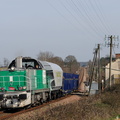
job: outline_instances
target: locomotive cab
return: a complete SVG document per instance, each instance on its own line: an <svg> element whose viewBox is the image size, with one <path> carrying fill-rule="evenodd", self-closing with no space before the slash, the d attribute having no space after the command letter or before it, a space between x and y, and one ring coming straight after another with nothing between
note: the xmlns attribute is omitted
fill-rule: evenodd
<svg viewBox="0 0 120 120"><path fill-rule="evenodd" d="M43 67L38 61L29 57L17 57L16 59L11 62L8 68L11 69L14 67L16 69L42 69Z"/></svg>

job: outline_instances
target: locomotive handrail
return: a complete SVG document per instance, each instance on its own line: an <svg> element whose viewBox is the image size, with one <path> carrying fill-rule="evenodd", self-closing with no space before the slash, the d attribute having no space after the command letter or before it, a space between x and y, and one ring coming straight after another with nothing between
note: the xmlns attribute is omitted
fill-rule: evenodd
<svg viewBox="0 0 120 120"><path fill-rule="evenodd" d="M4 76L0 76L0 79L2 77L3 79L3 81L0 81L1 84L2 82L4 87L6 82L13 83L14 82L14 83L19 81L19 87L21 82L25 82L30 84L30 87L29 88L31 92L31 78L27 77L29 76L21 75L14 75L13 78L16 77L18 77L19 80L18 81L5 81L5 77L9 77L8 78L11 76ZM29 79L26 81L20 81L20 77L23 77ZM29 80L29 81L28 82L28 80Z"/></svg>
<svg viewBox="0 0 120 120"><path fill-rule="evenodd" d="M6 78L10 79L10 76L0 76L1 79L2 77L2 81L0 81L0 85L2 82L4 87L6 83L13 83L11 84L16 83L20 82L19 83L19 86L21 86L21 83L25 82L27 84L28 83L30 84L26 86L28 86L28 90L32 91L31 90L36 88L33 87L35 87L32 83L32 79L37 79L35 78L40 79L36 77L40 77L42 75L33 75L31 79L30 77L23 75L13 75L15 76L11 76L13 77L13 81L7 81L9 80L5 81L5 77ZM19 78L15 81L14 80L15 77ZM40 82L37 81L37 83L41 83L39 84L43 83L39 81ZM25 78L27 79L24 79ZM47 79L47 78L46 77L46 79ZM21 80L22 79L24 80ZM47 81L46 80L46 82L47 82Z"/></svg>

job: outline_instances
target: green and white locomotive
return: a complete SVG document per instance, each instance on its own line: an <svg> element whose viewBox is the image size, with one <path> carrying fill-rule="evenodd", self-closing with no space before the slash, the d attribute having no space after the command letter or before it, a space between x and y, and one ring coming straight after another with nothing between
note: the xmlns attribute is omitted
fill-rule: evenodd
<svg viewBox="0 0 120 120"><path fill-rule="evenodd" d="M54 99L61 96L62 92L61 93L62 82L63 72L61 68L57 65L49 62L44 61L40 61L33 59L29 57L20 57L22 56L18 57L9 64L8 70L2 71L0 71L0 100L1 108L5 109L18 108L39 104L43 104L42 103L51 99Z"/></svg>

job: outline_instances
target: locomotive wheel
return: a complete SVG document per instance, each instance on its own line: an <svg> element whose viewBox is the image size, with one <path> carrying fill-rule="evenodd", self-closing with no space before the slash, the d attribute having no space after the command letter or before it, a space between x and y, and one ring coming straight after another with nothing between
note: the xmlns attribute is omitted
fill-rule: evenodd
<svg viewBox="0 0 120 120"><path fill-rule="evenodd" d="M48 95L46 102L49 102L50 101L50 97Z"/></svg>
<svg viewBox="0 0 120 120"><path fill-rule="evenodd" d="M53 93L51 97L52 100L56 99L55 95Z"/></svg>
<svg viewBox="0 0 120 120"><path fill-rule="evenodd" d="M55 92L53 95L53 99L54 101L57 97L57 94Z"/></svg>
<svg viewBox="0 0 120 120"><path fill-rule="evenodd" d="M57 98L60 98L61 96L61 94L59 92L57 95Z"/></svg>
<svg viewBox="0 0 120 120"><path fill-rule="evenodd" d="M44 101L41 97L40 102L41 105L42 103L43 105Z"/></svg>

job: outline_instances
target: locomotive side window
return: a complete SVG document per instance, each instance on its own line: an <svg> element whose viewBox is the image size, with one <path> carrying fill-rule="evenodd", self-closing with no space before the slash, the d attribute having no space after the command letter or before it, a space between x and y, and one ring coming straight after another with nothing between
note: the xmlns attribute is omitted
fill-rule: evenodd
<svg viewBox="0 0 120 120"><path fill-rule="evenodd" d="M48 75L50 79L54 79L53 72L54 71L51 70L47 71L47 77Z"/></svg>

